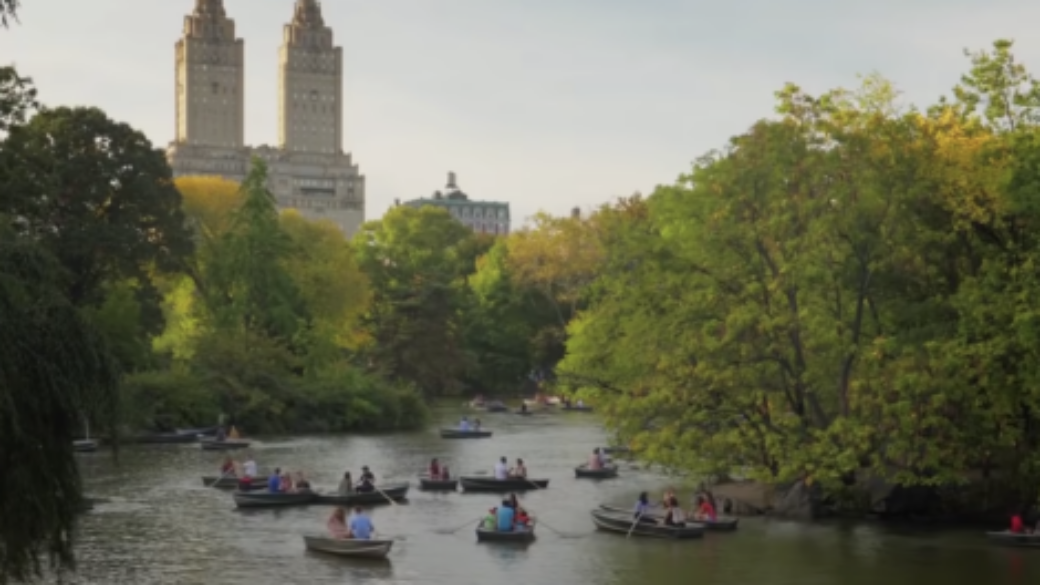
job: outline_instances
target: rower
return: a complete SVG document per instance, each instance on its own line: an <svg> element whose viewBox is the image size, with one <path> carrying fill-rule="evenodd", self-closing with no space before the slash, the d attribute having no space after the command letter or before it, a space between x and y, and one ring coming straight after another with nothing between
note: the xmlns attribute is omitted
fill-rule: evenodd
<svg viewBox="0 0 1040 585"><path fill-rule="evenodd" d="M497 531L512 531L514 527L515 511L510 505L509 500L504 500L499 507L497 513Z"/></svg>
<svg viewBox="0 0 1040 585"><path fill-rule="evenodd" d="M595 448L587 464L587 468L590 470L598 470L602 469L603 465L603 461L600 452L600 448Z"/></svg>
<svg viewBox="0 0 1040 585"><path fill-rule="evenodd" d="M255 478L258 474L257 465L252 455L248 455L243 463L243 473L244 477L249 478Z"/></svg>

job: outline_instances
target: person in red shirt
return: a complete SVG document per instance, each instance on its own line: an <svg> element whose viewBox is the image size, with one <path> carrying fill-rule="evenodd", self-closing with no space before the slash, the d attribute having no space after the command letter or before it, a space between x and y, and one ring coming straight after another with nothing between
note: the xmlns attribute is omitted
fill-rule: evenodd
<svg viewBox="0 0 1040 585"><path fill-rule="evenodd" d="M699 495L698 500L697 519L715 522L717 519L716 512L709 499L703 495Z"/></svg>
<svg viewBox="0 0 1040 585"><path fill-rule="evenodd" d="M433 458L430 464L429 469L429 475L431 480L437 480L441 478L441 471L438 459L437 458Z"/></svg>
<svg viewBox="0 0 1040 585"><path fill-rule="evenodd" d="M1024 524L1021 516L1018 512L1012 515L1010 527L1010 532L1013 533L1020 534L1025 532Z"/></svg>

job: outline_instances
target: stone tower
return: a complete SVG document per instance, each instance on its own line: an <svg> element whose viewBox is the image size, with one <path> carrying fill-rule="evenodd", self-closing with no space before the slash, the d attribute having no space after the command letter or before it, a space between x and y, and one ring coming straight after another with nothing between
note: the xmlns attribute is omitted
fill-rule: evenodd
<svg viewBox="0 0 1040 585"><path fill-rule="evenodd" d="M195 11L185 18L183 34L175 45L176 63L176 142L193 145L238 148L244 146L244 42L235 36L235 22L226 16L222 0L196 0Z"/></svg>
<svg viewBox="0 0 1040 585"><path fill-rule="evenodd" d="M285 151L330 154L340 153L342 146L342 48L333 46L333 31L324 24L320 3L316 0L296 0L293 21L284 27L283 43L280 49L279 130L280 145Z"/></svg>

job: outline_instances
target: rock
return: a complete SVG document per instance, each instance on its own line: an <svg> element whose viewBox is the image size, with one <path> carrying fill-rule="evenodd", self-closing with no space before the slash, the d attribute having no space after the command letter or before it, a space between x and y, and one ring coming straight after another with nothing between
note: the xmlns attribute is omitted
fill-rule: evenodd
<svg viewBox="0 0 1040 585"><path fill-rule="evenodd" d="M825 513L821 491L817 485L809 486L800 481L786 488L777 488L772 514L779 517L803 520L813 520L823 517Z"/></svg>

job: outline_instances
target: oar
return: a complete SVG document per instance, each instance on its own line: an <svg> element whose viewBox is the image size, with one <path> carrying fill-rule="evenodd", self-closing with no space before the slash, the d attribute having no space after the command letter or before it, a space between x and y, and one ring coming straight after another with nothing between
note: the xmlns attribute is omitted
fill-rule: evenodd
<svg viewBox="0 0 1040 585"><path fill-rule="evenodd" d="M223 472L225 473L206 487L212 487L218 483L223 479L228 476L228 474L232 473L234 472L234 468L233 468L225 472Z"/></svg>
<svg viewBox="0 0 1040 585"><path fill-rule="evenodd" d="M373 483L374 489L378 492L389 502L396 507L400 505L391 498L381 489Z"/></svg>
<svg viewBox="0 0 1040 585"><path fill-rule="evenodd" d="M462 529L472 525L483 520L481 518L476 520L471 520L464 524L452 529L447 530L443 529L438 529L434 531L441 534L453 534Z"/></svg>
<svg viewBox="0 0 1040 585"><path fill-rule="evenodd" d="M643 511L641 509L636 518L626 535L626 538L629 538L634 530L634 529L638 524L643 516Z"/></svg>
<svg viewBox="0 0 1040 585"><path fill-rule="evenodd" d="M562 532L541 520L536 517L532 517L536 524L545 526L562 538L581 538L585 536L585 534L569 533ZM546 489L539 486L535 483L524 476L523 478L526 482L536 489Z"/></svg>

